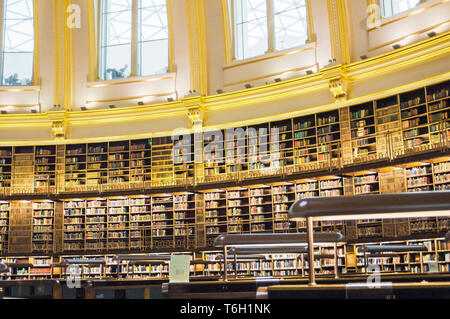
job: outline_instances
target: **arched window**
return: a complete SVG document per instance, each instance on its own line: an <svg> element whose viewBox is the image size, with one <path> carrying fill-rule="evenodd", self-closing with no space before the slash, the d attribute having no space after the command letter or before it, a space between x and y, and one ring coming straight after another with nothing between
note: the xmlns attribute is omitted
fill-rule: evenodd
<svg viewBox="0 0 450 319"><path fill-rule="evenodd" d="M129 77L130 75L145 76L166 73L169 65L169 45L167 7L166 0L101 0L100 7L101 16L100 23L100 59L99 78L105 80L109 80Z"/></svg>
<svg viewBox="0 0 450 319"><path fill-rule="evenodd" d="M1 32L2 42L1 85L31 85L33 78L34 44L34 17L33 0L3 0L3 10L2 33Z"/></svg>
<svg viewBox="0 0 450 319"><path fill-rule="evenodd" d="M425 0L381 0L380 3L382 16L386 18L392 16L401 12L406 11L416 6L421 3L427 1Z"/></svg>
<svg viewBox="0 0 450 319"><path fill-rule="evenodd" d="M245 59L265 54L267 51L280 50L286 49L305 44L308 39L308 15L307 11L306 0L228 0L230 21L232 28L232 32L234 39L235 56L237 60Z"/></svg>

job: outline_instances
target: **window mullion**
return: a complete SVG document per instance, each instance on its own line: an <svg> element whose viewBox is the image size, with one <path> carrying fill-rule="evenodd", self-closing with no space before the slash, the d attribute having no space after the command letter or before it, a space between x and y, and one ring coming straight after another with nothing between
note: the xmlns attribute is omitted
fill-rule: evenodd
<svg viewBox="0 0 450 319"><path fill-rule="evenodd" d="M131 56L131 72L130 76L136 76L139 74L138 69L138 61L140 58L140 56L138 52L138 30L139 26L138 11L138 1L140 0L133 0L132 5L132 29Z"/></svg>
<svg viewBox="0 0 450 319"><path fill-rule="evenodd" d="M267 17L268 37L268 48L267 53L275 51L275 36L274 9L274 5L273 0L267 0Z"/></svg>

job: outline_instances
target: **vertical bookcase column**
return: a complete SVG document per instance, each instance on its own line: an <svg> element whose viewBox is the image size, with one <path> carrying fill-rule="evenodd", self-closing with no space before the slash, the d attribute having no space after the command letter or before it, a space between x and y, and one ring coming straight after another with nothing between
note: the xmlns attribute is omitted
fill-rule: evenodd
<svg viewBox="0 0 450 319"><path fill-rule="evenodd" d="M406 191L405 178L405 173L403 169L399 168L393 168L384 172L379 172L379 185L381 194L390 193L397 193ZM394 237L397 232L403 233L407 232L405 229L405 225L396 226L395 221L393 220L382 220L382 237ZM399 231L396 230L397 227Z"/></svg>
<svg viewBox="0 0 450 319"><path fill-rule="evenodd" d="M12 166L13 172L12 176L13 178L12 185L14 193L27 193L32 191L34 187L34 147L32 146L30 147L14 147L13 163Z"/></svg>
<svg viewBox="0 0 450 319"><path fill-rule="evenodd" d="M351 163L353 158L352 153L351 130L350 124L350 120L349 107L344 107L339 110L339 115L341 135L342 158L342 164Z"/></svg>
<svg viewBox="0 0 450 319"><path fill-rule="evenodd" d="M203 154L203 130L204 110L200 104L200 100L193 98L190 99L183 99L183 103L184 103L187 110L188 117L191 123L193 131L194 155L194 179L196 183L204 179Z"/></svg>
<svg viewBox="0 0 450 319"><path fill-rule="evenodd" d="M60 201L58 201L54 203L54 231L53 252L56 253L60 253L64 251L64 203Z"/></svg>
<svg viewBox="0 0 450 319"><path fill-rule="evenodd" d="M57 193L64 192L65 188L65 145L57 145L56 148L56 163L55 167L56 173L55 171L56 177L56 191Z"/></svg>
<svg viewBox="0 0 450 319"><path fill-rule="evenodd" d="M26 254L31 253L32 249L32 216L33 210L32 203L27 201L19 201L15 202L11 202L10 219L10 227L8 249L9 254Z"/></svg>
<svg viewBox="0 0 450 319"><path fill-rule="evenodd" d="M195 196L195 248L203 248L207 246L206 236L205 213L205 208L204 193L195 193L194 198Z"/></svg>

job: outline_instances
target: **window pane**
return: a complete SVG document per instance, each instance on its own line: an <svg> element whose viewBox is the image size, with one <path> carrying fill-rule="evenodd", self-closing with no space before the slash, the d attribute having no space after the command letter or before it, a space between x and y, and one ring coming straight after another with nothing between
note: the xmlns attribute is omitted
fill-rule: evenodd
<svg viewBox="0 0 450 319"><path fill-rule="evenodd" d="M143 76L166 73L168 69L169 59L169 37L167 8L165 0L140 0L139 5L139 26L138 49L138 71L139 75Z"/></svg>
<svg viewBox="0 0 450 319"><path fill-rule="evenodd" d="M281 50L305 44L308 39L308 22L306 4L306 0L274 0L275 47L276 50Z"/></svg>
<svg viewBox="0 0 450 319"><path fill-rule="evenodd" d="M268 48L267 23L267 9L266 0L235 0L234 7L235 42L236 59L245 59L264 54Z"/></svg>
<svg viewBox="0 0 450 319"><path fill-rule="evenodd" d="M104 53L106 58L105 69L105 79L107 80L124 78L130 76L130 66L127 61L131 61L131 45L120 45L105 47Z"/></svg>
<svg viewBox="0 0 450 319"><path fill-rule="evenodd" d="M168 54L167 54L169 47L168 48L169 42L167 38L162 40L153 41L147 42L143 42L140 44L141 50L141 55L140 72L142 76L147 75L162 74L167 72L168 68Z"/></svg>
<svg viewBox="0 0 450 319"><path fill-rule="evenodd" d="M381 10L383 17L389 17L396 14L406 11L416 6L421 2L424 2L420 0L381 0Z"/></svg>
<svg viewBox="0 0 450 319"><path fill-rule="evenodd" d="M2 85L30 85L32 80L33 72L34 33L33 8L33 0L4 0L4 9L2 54Z"/></svg>
<svg viewBox="0 0 450 319"><path fill-rule="evenodd" d="M132 0L102 0L101 35L100 78L106 80L128 77L131 72L131 50L132 28Z"/></svg>

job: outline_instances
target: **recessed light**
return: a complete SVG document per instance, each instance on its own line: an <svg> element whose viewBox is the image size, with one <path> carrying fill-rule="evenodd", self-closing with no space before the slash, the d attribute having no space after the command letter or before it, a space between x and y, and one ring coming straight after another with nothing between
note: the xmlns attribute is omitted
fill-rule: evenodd
<svg viewBox="0 0 450 319"><path fill-rule="evenodd" d="M217 89L216 93L217 91L217 94L221 94L225 92L221 89Z"/></svg>
<svg viewBox="0 0 450 319"><path fill-rule="evenodd" d="M245 84L245 88L250 89L248 88L252 88L251 84Z"/></svg>
<svg viewBox="0 0 450 319"><path fill-rule="evenodd" d="M360 55L361 60L364 60L368 58L366 55L362 55L361 57Z"/></svg>
<svg viewBox="0 0 450 319"><path fill-rule="evenodd" d="M430 38L435 36L436 34L437 33L433 31L427 34Z"/></svg>
<svg viewBox="0 0 450 319"><path fill-rule="evenodd" d="M392 49L396 49L395 50L400 48L401 46L398 44L396 44L392 46L394 48Z"/></svg>
<svg viewBox="0 0 450 319"><path fill-rule="evenodd" d="M312 70L308 70L307 69L306 74L309 75L313 74L313 71Z"/></svg>
<svg viewBox="0 0 450 319"><path fill-rule="evenodd" d="M275 78L274 81L276 82L280 82L283 80L280 78Z"/></svg>

